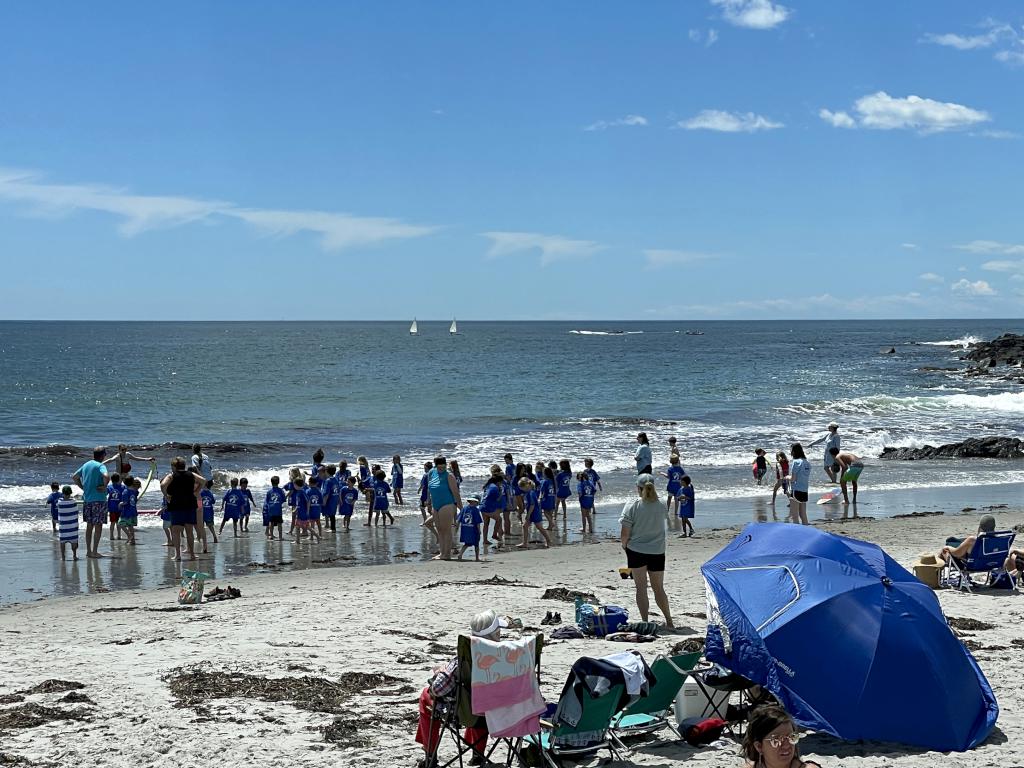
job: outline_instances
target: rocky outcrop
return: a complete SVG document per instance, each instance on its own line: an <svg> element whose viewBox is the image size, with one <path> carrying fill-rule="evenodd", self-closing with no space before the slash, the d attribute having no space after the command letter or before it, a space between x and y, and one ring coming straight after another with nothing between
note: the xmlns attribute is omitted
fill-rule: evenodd
<svg viewBox="0 0 1024 768"><path fill-rule="evenodd" d="M972 344L967 352L960 359L968 360L986 367L995 367L1001 365L1019 365L1024 359L1024 335L1006 333L991 341Z"/></svg>
<svg viewBox="0 0 1024 768"><path fill-rule="evenodd" d="M1017 459L1024 458L1024 441L1016 438L1000 437L990 437L986 438L970 438L961 442L948 444L936 447L926 445L921 448L901 448L885 447L880 455L882 459L911 461L925 459L961 458L984 458Z"/></svg>

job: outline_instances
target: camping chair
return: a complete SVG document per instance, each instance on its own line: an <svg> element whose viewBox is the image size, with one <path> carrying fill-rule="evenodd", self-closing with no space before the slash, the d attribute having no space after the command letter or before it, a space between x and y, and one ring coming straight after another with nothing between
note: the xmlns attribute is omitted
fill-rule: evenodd
<svg viewBox="0 0 1024 768"><path fill-rule="evenodd" d="M553 723L542 721L543 730L537 736L525 736L516 748L521 764L530 764L528 757L523 752L524 746L538 750L545 764L551 768L561 768L563 759L575 760L592 755L603 749L607 749L613 759L621 759L611 732L612 721L621 708L626 697L624 684L617 684L599 696L592 696L585 688L579 691L581 708L578 720L575 725L568 723L561 713L561 699L555 711Z"/></svg>
<svg viewBox="0 0 1024 768"><path fill-rule="evenodd" d="M432 719L439 722L441 727L438 739L426 756L426 765L438 768L446 768L457 763L462 768L464 764L464 757L476 751L478 746L466 740L463 730L467 728L486 728L484 715L474 715L471 698L471 681L472 667L471 642L469 637L460 635L457 643L458 683L451 694L436 701L432 714ZM488 738L489 748L485 748L483 755L488 762L496 748L503 744L509 749L505 765L511 765L516 746L511 738ZM438 749L446 737L453 742L456 752L455 756L442 763L438 756ZM535 665L538 682L540 677L540 663L544 634L537 634L535 642Z"/></svg>
<svg viewBox="0 0 1024 768"><path fill-rule="evenodd" d="M757 684L738 673L720 669L716 664L707 663L693 667L689 675L695 682L706 700L703 711L698 717L705 718L718 718L726 722L726 728L732 736L742 735L744 717L729 716L734 712L746 713L754 703L750 698L749 691ZM738 707L731 710L730 701L734 693L739 695ZM738 727L734 731L733 722L738 722Z"/></svg>
<svg viewBox="0 0 1024 768"><path fill-rule="evenodd" d="M1001 532L979 533L969 553L961 558L949 557L944 574L947 583L951 586L956 582L956 586L963 591L971 592L974 586L990 586L992 579L991 575L994 570L1002 570L1015 538L1015 531L1003 531ZM974 582L971 575L975 573L985 573L986 577L984 584L979 585Z"/></svg>
<svg viewBox="0 0 1024 768"><path fill-rule="evenodd" d="M687 677L701 656L700 651L671 657L664 655L657 656L651 666L651 670L656 680L645 697L638 698L623 709L612 721L612 736L618 745L626 748L620 739L656 732L667 726L678 738L682 738L674 720L673 705Z"/></svg>

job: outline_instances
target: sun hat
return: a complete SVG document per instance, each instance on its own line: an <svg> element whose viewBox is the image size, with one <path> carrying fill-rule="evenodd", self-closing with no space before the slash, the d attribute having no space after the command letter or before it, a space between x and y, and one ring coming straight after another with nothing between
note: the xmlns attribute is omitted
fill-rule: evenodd
<svg viewBox="0 0 1024 768"><path fill-rule="evenodd" d="M946 565L944 561L933 553L922 553L914 564L915 567L943 568Z"/></svg>
<svg viewBox="0 0 1024 768"><path fill-rule="evenodd" d="M479 503L480 499L478 494L471 494L466 497L466 502L475 502Z"/></svg>
<svg viewBox="0 0 1024 768"><path fill-rule="evenodd" d="M637 476L636 481L636 487L642 487L645 485L654 483L654 478L652 474L646 473L642 473Z"/></svg>
<svg viewBox="0 0 1024 768"><path fill-rule="evenodd" d="M508 628L510 625L508 619L503 616L496 616L494 620L490 626L481 630L471 630L471 635L479 637L486 637L503 628Z"/></svg>
<svg viewBox="0 0 1024 768"><path fill-rule="evenodd" d="M939 580L940 574L945 566L944 561L933 553L922 553L919 557L917 562L913 564L912 569L914 576L924 584L934 589L939 588Z"/></svg>

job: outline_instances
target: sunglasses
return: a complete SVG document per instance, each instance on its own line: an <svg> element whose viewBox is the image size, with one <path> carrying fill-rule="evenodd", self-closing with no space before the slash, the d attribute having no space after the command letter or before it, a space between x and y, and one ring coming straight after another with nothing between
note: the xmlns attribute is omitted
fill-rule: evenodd
<svg viewBox="0 0 1024 768"><path fill-rule="evenodd" d="M802 734L792 733L784 737L774 736L769 736L764 740L773 748L778 749L785 742L795 746L802 737Z"/></svg>

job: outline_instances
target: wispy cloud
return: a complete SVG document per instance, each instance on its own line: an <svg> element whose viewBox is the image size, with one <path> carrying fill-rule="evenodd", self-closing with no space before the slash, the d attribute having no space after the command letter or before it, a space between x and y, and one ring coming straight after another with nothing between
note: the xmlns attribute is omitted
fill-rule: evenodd
<svg viewBox="0 0 1024 768"><path fill-rule="evenodd" d="M992 120L988 113L955 103L938 101L913 95L905 97L893 97L882 90L873 94L862 97L855 102L852 109L854 115L844 111L833 112L827 109L821 109L818 116L835 127L851 128L856 127L881 130L893 130L898 129L915 130L922 134L928 134L968 128Z"/></svg>
<svg viewBox="0 0 1024 768"><path fill-rule="evenodd" d="M705 35L703 30L696 28L688 30L688 36L691 42L704 45L704 47L708 48L715 44L719 38L718 32L713 28L708 29Z"/></svg>
<svg viewBox="0 0 1024 768"><path fill-rule="evenodd" d="M717 258L716 255L690 251L666 249L647 249L643 251L646 260L645 269L658 269L683 265Z"/></svg>
<svg viewBox="0 0 1024 768"><path fill-rule="evenodd" d="M901 247L908 250L919 250L920 246L917 244L909 242L901 243Z"/></svg>
<svg viewBox="0 0 1024 768"><path fill-rule="evenodd" d="M1013 131L997 129L989 129L981 131L976 134L983 137L1000 140L1013 140L1022 138L1022 134Z"/></svg>
<svg viewBox="0 0 1024 768"><path fill-rule="evenodd" d="M1024 64L1024 32L1007 23L991 19L987 19L977 26L982 32L967 35L954 33L926 34L921 41L948 47L963 51L996 49L993 57L998 61L1012 66Z"/></svg>
<svg viewBox="0 0 1024 768"><path fill-rule="evenodd" d="M793 13L790 9L778 3L767 0L711 0L712 5L721 9L722 18L730 24L741 27L761 30L774 28L785 21Z"/></svg>
<svg viewBox="0 0 1024 768"><path fill-rule="evenodd" d="M962 296L980 297L996 295L996 292L987 281L981 280L972 282L966 279L961 279L949 285L952 293Z"/></svg>
<svg viewBox="0 0 1024 768"><path fill-rule="evenodd" d="M1024 254L1024 245L1018 244L1013 244L989 240L974 240L970 242L952 246L956 249L965 251L976 254L986 254L1013 255Z"/></svg>
<svg viewBox="0 0 1024 768"><path fill-rule="evenodd" d="M638 115L630 114L620 118L608 121L603 120L599 120L584 127L584 131L602 131L608 128L625 126L634 127L648 125L648 120L644 116Z"/></svg>
<svg viewBox="0 0 1024 768"><path fill-rule="evenodd" d="M677 127L688 130L708 130L727 133L750 132L778 129L785 126L781 123L751 112L743 113L733 113L717 110L703 110L695 116L677 123Z"/></svg>
<svg viewBox="0 0 1024 768"><path fill-rule="evenodd" d="M1024 260L993 260L982 263L982 270L1004 273L1009 273L1015 275L1024 275Z"/></svg>
<svg viewBox="0 0 1024 768"><path fill-rule="evenodd" d="M702 315L708 317L745 317L753 314L795 317L815 316L826 309L830 317L839 313L853 315L875 313L890 313L909 307L924 308L934 301L915 291L899 294L845 298L826 293L818 295L793 298L786 297L701 304L673 305L649 310L649 314L659 316Z"/></svg>
<svg viewBox="0 0 1024 768"><path fill-rule="evenodd" d="M919 279L923 281L932 283L936 283L940 284L945 282L943 277L935 273L927 272L919 275Z"/></svg>
<svg viewBox="0 0 1024 768"><path fill-rule="evenodd" d="M244 221L263 233L281 237L307 232L320 237L321 246L327 250L341 250L355 246L369 245L389 240L419 237L435 231L437 227L413 225L392 218L366 217L340 212L302 211L245 208L229 202L204 200L187 197L133 194L121 189L93 184L58 184L46 182L39 173L0 170L0 199L27 204L29 212L36 215L65 216L80 211L92 211L110 214L120 220L116 228L122 236L131 237L146 231L226 218Z"/></svg>
<svg viewBox="0 0 1024 768"><path fill-rule="evenodd" d="M543 267L559 261L584 259L588 258L604 248L601 244L592 241L572 239L561 236L526 232L493 231L481 233L483 237L490 239L492 243L486 254L487 258L497 258L513 254L537 250L541 256L540 262Z"/></svg>

